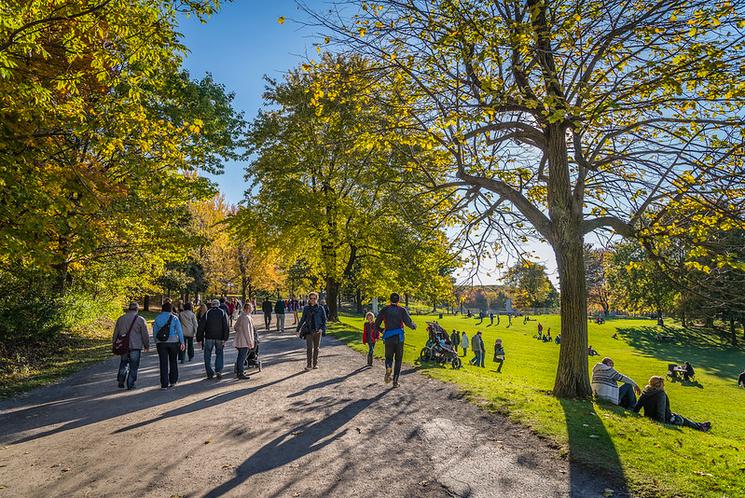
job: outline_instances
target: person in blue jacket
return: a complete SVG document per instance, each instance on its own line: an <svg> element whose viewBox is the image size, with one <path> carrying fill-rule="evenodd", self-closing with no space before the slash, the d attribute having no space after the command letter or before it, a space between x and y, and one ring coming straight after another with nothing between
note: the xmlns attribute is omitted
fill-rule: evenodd
<svg viewBox="0 0 745 498"><path fill-rule="evenodd" d="M172 313L172 305L169 301L162 305L162 311L155 319L153 323L153 336L155 341L159 359L161 390L165 390L170 387L174 387L178 381L178 353L186 348L181 324L177 316ZM167 327L168 335L166 339L162 341L158 339L158 332L162 329Z"/></svg>

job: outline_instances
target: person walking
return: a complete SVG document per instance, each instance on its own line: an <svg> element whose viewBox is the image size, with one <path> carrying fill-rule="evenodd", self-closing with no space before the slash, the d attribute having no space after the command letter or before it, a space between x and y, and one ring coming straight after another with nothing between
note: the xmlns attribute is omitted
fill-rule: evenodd
<svg viewBox="0 0 745 498"><path fill-rule="evenodd" d="M475 356L471 359L470 363L475 366L484 367L484 359L485 347L483 341L480 330L472 337L472 347Z"/></svg>
<svg viewBox="0 0 745 498"><path fill-rule="evenodd" d="M304 306L302 315L296 327L296 331L300 337L306 339L306 348L307 360L306 371L318 368L318 358L321 336L326 328L326 322L327 318L323 307L318 304L318 294L315 292L311 292L308 297L308 305Z"/></svg>
<svg viewBox="0 0 745 498"><path fill-rule="evenodd" d="M458 350L458 347L460 343L460 336L456 330L454 329L452 333L450 338L451 342L451 344L456 354L457 354Z"/></svg>
<svg viewBox="0 0 745 498"><path fill-rule="evenodd" d="M367 365L371 367L373 366L374 349L376 343L379 338L379 330L376 328L374 323L375 319L375 315L371 312L367 312L366 317L366 321L363 325L363 331L362 342L368 346Z"/></svg>
<svg viewBox="0 0 745 498"><path fill-rule="evenodd" d="M139 306L137 302L132 302L125 313L116 322L112 339L115 354L117 354L117 338L121 344L120 357L120 363L117 375L118 387L130 390L135 388L142 350L149 351L149 336L145 319L138 315Z"/></svg>
<svg viewBox="0 0 745 498"><path fill-rule="evenodd" d="M241 379L248 380L250 377L245 375L245 362L249 350L255 348L255 326L251 314L253 310L250 303L246 303L240 312L235 324L235 334L234 343L238 353L236 363L236 378Z"/></svg>
<svg viewBox="0 0 745 498"><path fill-rule="evenodd" d="M285 320L286 306L285 301L278 297L274 307L274 311L276 316L276 329L278 333L283 333L285 326Z"/></svg>
<svg viewBox="0 0 745 498"><path fill-rule="evenodd" d="M494 362L499 364L497 369L497 373L501 373L502 368L505 358L505 353L503 345L502 340L498 338L495 342L494 349Z"/></svg>
<svg viewBox="0 0 745 498"><path fill-rule="evenodd" d="M178 364L177 359L179 351L183 351L185 347L183 333L181 324L177 316L172 313L172 304L166 301L162 306L162 312L155 319L153 323L153 336L155 340L159 361L161 390L165 390L170 387L174 387L178 381Z"/></svg>
<svg viewBox="0 0 745 498"><path fill-rule="evenodd" d="M222 372L224 361L224 344L228 340L230 331L227 315L220 307L220 302L214 299L211 303L211 307L200 322L197 331L197 342L201 345L204 352L204 363L208 380L216 376L218 380L222 378ZM215 352L215 364L213 369L211 364L213 349Z"/></svg>
<svg viewBox="0 0 745 498"><path fill-rule="evenodd" d="M270 331L271 320L272 308L273 310L272 302L266 297L262 303L262 311L264 315L265 329L266 333Z"/></svg>
<svg viewBox="0 0 745 498"><path fill-rule="evenodd" d="M467 351L469 347L469 339L465 331L463 331L461 337L460 345L463 350L463 357L467 357Z"/></svg>
<svg viewBox="0 0 745 498"><path fill-rule="evenodd" d="M299 320L299 302L297 299L293 299L292 302L292 309L294 321L295 324L297 324Z"/></svg>
<svg viewBox="0 0 745 498"><path fill-rule="evenodd" d="M404 342L405 338L404 333L404 325L412 329L416 329L416 324L413 323L407 310L399 304L400 300L399 294L394 292L390 297L390 304L380 310L375 321L375 328L380 330L382 324L384 324L383 340L385 345L385 361L386 371L384 379L384 383L391 383L391 374L393 374L393 388L399 388L399 378L403 356Z"/></svg>
<svg viewBox="0 0 745 498"><path fill-rule="evenodd" d="M207 305L205 303L201 303L198 308L197 313L196 312L197 323L199 323L206 313L207 313L208 309Z"/></svg>
<svg viewBox="0 0 745 498"><path fill-rule="evenodd" d="M179 351L179 361L183 364L185 360L185 357L188 357L188 362L192 361L194 354L194 338L196 334L198 326L198 322L196 316L192 310L193 308L192 303L188 302L183 305L184 310L179 313L178 317L181 324L186 347L181 351Z"/></svg>

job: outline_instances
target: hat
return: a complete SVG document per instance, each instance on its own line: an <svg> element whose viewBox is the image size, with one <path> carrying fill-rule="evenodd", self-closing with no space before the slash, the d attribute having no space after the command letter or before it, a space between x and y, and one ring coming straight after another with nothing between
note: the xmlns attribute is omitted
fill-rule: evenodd
<svg viewBox="0 0 745 498"><path fill-rule="evenodd" d="M213 299L211 302L211 306L214 307L219 307L220 305L220 301L217 299Z"/></svg>
<svg viewBox="0 0 745 498"><path fill-rule="evenodd" d="M128 310L133 311L133 310L136 311L139 309L139 306L137 302L131 302L128 307Z"/></svg>

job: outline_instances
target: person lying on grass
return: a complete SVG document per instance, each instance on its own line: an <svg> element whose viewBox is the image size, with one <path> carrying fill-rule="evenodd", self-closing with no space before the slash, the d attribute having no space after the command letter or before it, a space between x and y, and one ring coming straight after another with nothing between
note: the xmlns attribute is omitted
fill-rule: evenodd
<svg viewBox="0 0 745 498"><path fill-rule="evenodd" d="M644 415L656 421L672 425L689 427L701 431L706 432L711 429L711 422L706 421L701 423L694 422L678 414L671 412L669 398L664 390L664 378L659 376L652 376L649 380L648 384L643 390L641 395L633 410L638 413L643 407Z"/></svg>
<svg viewBox="0 0 745 498"><path fill-rule="evenodd" d="M615 370L613 360L606 356L603 360L595 365L592 370L592 379L591 381L593 392L596 397L627 409L632 409L636 404L636 397L634 393L640 394L641 390L635 381ZM618 382L623 382L619 389Z"/></svg>

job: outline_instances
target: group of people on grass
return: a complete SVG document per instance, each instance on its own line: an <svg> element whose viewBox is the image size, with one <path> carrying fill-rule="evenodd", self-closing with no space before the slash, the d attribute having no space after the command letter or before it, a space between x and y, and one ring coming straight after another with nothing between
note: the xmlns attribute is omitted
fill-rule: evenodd
<svg viewBox="0 0 745 498"><path fill-rule="evenodd" d="M561 335L557 334L553 339L551 333L551 328L549 327L546 333L547 334L543 334L543 325L539 322L537 325L537 333L534 338L545 343L549 343L553 342L558 346L561 342Z"/></svg>
<svg viewBox="0 0 745 498"><path fill-rule="evenodd" d="M594 393L597 398L636 412L644 411L644 415L654 420L667 424L689 427L701 431L708 431L712 428L710 422L695 422L671 411L669 398L664 389L664 378L659 376L652 376L645 387L641 390L634 380L618 372L611 358L607 357L593 367L591 384ZM641 395L637 400L636 395Z"/></svg>

